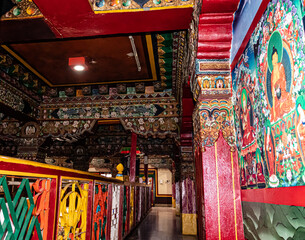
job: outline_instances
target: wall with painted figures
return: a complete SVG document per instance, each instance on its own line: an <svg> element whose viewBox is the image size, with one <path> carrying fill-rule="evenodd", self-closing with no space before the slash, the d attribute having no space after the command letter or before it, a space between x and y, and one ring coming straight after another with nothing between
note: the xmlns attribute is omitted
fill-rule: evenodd
<svg viewBox="0 0 305 240"><path fill-rule="evenodd" d="M252 34L246 47L232 71L234 114L237 146L239 159L242 196L246 196L248 200L243 202L243 210L245 234L247 239L278 239L277 236L287 239L297 236L304 230L299 223L304 219L303 215L305 203L301 203L299 207L293 208L286 202L286 206L282 205L267 204L269 202L280 204L281 199L288 196L278 195L279 199L272 199L271 195L272 190L279 190L290 187L291 191L297 186L301 188L305 185L305 78L304 73L305 69L304 26L303 22L304 10L304 1L298 0L271 0L268 5ZM260 189L257 194L265 194L263 199L259 204L257 199L247 197L251 189ZM282 211L282 215L274 211ZM278 229L280 222L282 230Z"/></svg>
<svg viewBox="0 0 305 240"><path fill-rule="evenodd" d="M305 99L304 72L305 68L304 55L304 30L302 18L303 6L299 0L272 0L268 6L264 14L253 33L249 42L238 63L232 72L233 88L233 97L238 150L241 170L242 188L251 188L255 187L262 188L287 187L292 186L305 185L305 136L303 137L305 130Z"/></svg>

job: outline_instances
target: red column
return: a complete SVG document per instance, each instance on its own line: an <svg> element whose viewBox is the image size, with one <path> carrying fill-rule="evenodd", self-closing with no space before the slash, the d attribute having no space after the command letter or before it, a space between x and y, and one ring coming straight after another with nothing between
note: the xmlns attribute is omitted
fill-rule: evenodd
<svg viewBox="0 0 305 240"><path fill-rule="evenodd" d="M137 136L136 134L132 132L131 146L130 155L130 179L129 177L130 182L135 182L136 165L136 154L137 140Z"/></svg>
<svg viewBox="0 0 305 240"><path fill-rule="evenodd" d="M148 164L144 164L144 169L145 183L148 184Z"/></svg>
<svg viewBox="0 0 305 240"><path fill-rule="evenodd" d="M236 153L230 151L230 147L226 142L221 132L219 138L212 147L207 147L205 152L202 153L202 166L203 186L205 224L206 238L211 240L220 239L244 239L241 207L240 190L238 166Z"/></svg>
<svg viewBox="0 0 305 240"><path fill-rule="evenodd" d="M204 203L203 182L203 171L202 158L202 154L201 147L197 147L195 153L195 173L196 185L195 183L196 191L196 202L198 218L198 239L205 239L205 222L204 217L205 219L204 210Z"/></svg>
<svg viewBox="0 0 305 240"><path fill-rule="evenodd" d="M109 184L108 187L108 194L107 211L107 217L106 234L106 239L110 239L111 233L111 229L112 213L112 192L113 184Z"/></svg>

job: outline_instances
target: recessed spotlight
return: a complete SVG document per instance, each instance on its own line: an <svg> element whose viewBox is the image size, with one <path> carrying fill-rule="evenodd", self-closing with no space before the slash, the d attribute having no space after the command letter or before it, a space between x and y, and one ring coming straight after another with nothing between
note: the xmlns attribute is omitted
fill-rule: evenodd
<svg viewBox="0 0 305 240"><path fill-rule="evenodd" d="M72 57L74 58L69 58L69 66L72 70L82 72L80 71L84 71L88 70L88 65L87 65L85 57Z"/></svg>
<svg viewBox="0 0 305 240"><path fill-rule="evenodd" d="M85 69L86 68L82 65L76 65L72 68L76 71L84 71Z"/></svg>

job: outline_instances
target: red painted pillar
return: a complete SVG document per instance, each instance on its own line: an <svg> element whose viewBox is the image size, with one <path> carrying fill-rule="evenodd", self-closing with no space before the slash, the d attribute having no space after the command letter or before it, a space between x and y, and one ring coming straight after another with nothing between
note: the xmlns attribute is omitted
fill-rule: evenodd
<svg viewBox="0 0 305 240"><path fill-rule="evenodd" d="M144 169L145 183L148 184L148 157L146 154L144 157Z"/></svg>
<svg viewBox="0 0 305 240"><path fill-rule="evenodd" d="M218 141L211 147L207 147L205 152L202 153L203 179L204 210L205 220L206 239L231 239L244 239L243 230L241 206L240 193L240 189L237 158L236 157L236 153L230 151L230 147L223 138L222 133L221 132Z"/></svg>
<svg viewBox="0 0 305 240"><path fill-rule="evenodd" d="M130 182L135 182L136 166L136 154L137 140L137 136L136 134L132 132L131 146L130 155L130 179L129 177Z"/></svg>
<svg viewBox="0 0 305 240"><path fill-rule="evenodd" d="M198 239L205 239L205 226L204 203L203 182L203 173L202 156L201 147L197 147L195 151L195 173L196 185L195 183L196 191L196 197L197 215L198 223L197 221L198 231Z"/></svg>
<svg viewBox="0 0 305 240"><path fill-rule="evenodd" d="M106 239L110 239L111 233L111 229L112 213L112 194L113 184L109 184L108 187L108 196L107 213L107 217L106 234Z"/></svg>
<svg viewBox="0 0 305 240"><path fill-rule="evenodd" d="M198 231L199 239L215 240L219 239L236 240L244 239L240 192L240 186L237 154L234 140L235 136L233 122L232 118L233 114L232 102L228 99L222 99L220 100L205 100L198 103L193 115L194 127L194 143L196 170L196 188L198 216Z"/></svg>

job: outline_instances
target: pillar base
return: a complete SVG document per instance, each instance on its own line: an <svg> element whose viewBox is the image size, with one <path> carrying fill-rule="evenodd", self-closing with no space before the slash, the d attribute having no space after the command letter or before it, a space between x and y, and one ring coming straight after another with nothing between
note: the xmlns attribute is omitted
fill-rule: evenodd
<svg viewBox="0 0 305 240"><path fill-rule="evenodd" d="M182 213L182 234L185 235L197 235L197 214L190 214Z"/></svg>

